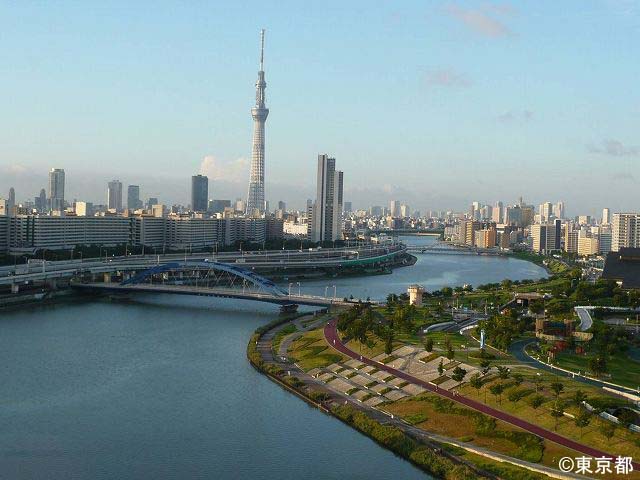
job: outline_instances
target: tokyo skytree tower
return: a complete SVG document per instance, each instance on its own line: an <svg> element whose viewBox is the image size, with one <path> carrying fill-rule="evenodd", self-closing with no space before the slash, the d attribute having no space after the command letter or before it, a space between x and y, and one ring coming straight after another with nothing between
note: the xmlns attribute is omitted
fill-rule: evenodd
<svg viewBox="0 0 640 480"><path fill-rule="evenodd" d="M264 76L263 64L264 56L264 36L265 30L261 29L261 43L260 66L256 83L256 103L251 112L254 121L252 154L249 187L246 208L247 215L263 214L265 208L264 175L265 162L264 158L265 152L265 124L269 111L265 106L265 94L266 84Z"/></svg>

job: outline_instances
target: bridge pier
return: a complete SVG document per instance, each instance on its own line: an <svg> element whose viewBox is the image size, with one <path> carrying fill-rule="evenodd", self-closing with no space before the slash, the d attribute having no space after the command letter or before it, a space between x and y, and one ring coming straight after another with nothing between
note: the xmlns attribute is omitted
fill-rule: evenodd
<svg viewBox="0 0 640 480"><path fill-rule="evenodd" d="M297 312L299 305L297 304L285 304L280 306L280 313L283 314L293 313Z"/></svg>
<svg viewBox="0 0 640 480"><path fill-rule="evenodd" d="M111 283L112 278L111 273L107 273L109 272L103 274L103 282L106 283Z"/></svg>
<svg viewBox="0 0 640 480"><path fill-rule="evenodd" d="M11 286L11 292L12 294L16 294L19 293L19 285L16 283L12 283Z"/></svg>
<svg viewBox="0 0 640 480"><path fill-rule="evenodd" d="M56 290L57 288L57 279L53 278L54 279L49 279L49 280L45 282L46 286L51 290Z"/></svg>

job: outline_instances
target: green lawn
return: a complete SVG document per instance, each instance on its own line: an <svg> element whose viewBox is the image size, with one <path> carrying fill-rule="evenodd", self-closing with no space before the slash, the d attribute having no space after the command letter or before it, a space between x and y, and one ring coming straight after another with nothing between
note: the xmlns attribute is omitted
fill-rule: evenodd
<svg viewBox="0 0 640 480"><path fill-rule="evenodd" d="M640 362L633 360L625 353L621 353L614 356L611 356L607 362L610 378L606 375L601 378L604 380L623 385L632 388L638 388L640 385ZM560 367L575 371L588 372L589 368L588 366L590 355L579 355L567 353L561 353L556 355L556 364Z"/></svg>

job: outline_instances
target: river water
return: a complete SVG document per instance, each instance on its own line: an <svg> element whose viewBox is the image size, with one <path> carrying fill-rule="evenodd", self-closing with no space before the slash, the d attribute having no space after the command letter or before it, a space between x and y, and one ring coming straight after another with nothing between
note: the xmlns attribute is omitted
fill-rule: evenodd
<svg viewBox="0 0 640 480"><path fill-rule="evenodd" d="M252 369L245 358L246 342L255 328L273 319L278 312L275 306L226 300L164 295L139 297L129 304L104 301L63 303L52 306L0 312L0 478L17 479L222 479L267 478L290 479L314 478L341 479L427 478L423 473L342 423L311 408ZM403 292L407 284L419 282L429 289L464 283L478 284L509 278L537 278L544 275L543 269L519 260L485 257L423 255L415 266L397 270L391 275L301 282L301 291L324 294L325 286L335 285L340 296L383 298L390 291Z"/></svg>

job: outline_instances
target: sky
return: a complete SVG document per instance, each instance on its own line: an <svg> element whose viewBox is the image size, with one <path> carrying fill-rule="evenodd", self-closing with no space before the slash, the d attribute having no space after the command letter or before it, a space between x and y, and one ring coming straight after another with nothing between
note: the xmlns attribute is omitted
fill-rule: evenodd
<svg viewBox="0 0 640 480"><path fill-rule="evenodd" d="M317 154L329 153L345 173L345 197L356 208L387 204L393 198L421 210L466 210L471 201L512 203L520 196L531 203L564 200L571 215L595 214L606 206L615 211L640 211L640 0L538 0L534 2L438 1L266 1L258 2L180 2L4 1L0 7L0 198L14 185L18 201L34 197L45 184L50 167L66 169L66 198L105 203L108 180L140 185L142 198L157 197L166 204L189 202L190 176L199 172L210 176L210 198L246 198L252 130L250 109L254 102L259 55L259 30L266 28L265 65L269 114L266 126L266 197L273 204L280 200L300 209L306 199L314 197Z"/></svg>

